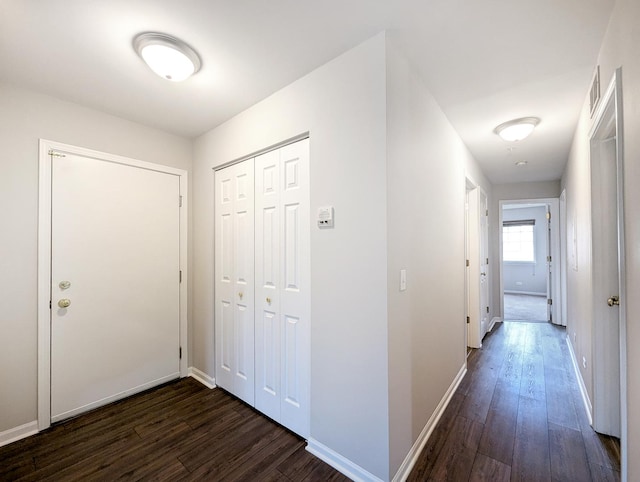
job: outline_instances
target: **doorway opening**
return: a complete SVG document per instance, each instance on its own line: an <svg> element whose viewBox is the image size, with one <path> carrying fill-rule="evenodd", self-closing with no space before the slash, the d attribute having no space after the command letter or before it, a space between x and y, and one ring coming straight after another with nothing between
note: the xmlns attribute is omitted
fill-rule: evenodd
<svg viewBox="0 0 640 482"><path fill-rule="evenodd" d="M533 200L518 200L500 201L499 220L500 270L500 278L503 321L550 322L561 325L566 325L561 310L562 305L560 267L561 261L559 241L559 200L554 198Z"/></svg>

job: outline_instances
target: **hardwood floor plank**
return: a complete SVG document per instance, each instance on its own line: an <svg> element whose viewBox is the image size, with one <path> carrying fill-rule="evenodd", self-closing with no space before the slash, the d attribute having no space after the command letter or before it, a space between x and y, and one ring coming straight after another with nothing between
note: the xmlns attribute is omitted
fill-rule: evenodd
<svg viewBox="0 0 640 482"><path fill-rule="evenodd" d="M593 481L604 482L620 482L621 478L620 471L617 471L610 468L591 463L589 467L591 475Z"/></svg>
<svg viewBox="0 0 640 482"><path fill-rule="evenodd" d="M457 416L451 429L444 446L427 480L434 481L444 481L448 480L455 481L468 480L472 469L483 428L483 425L473 420L461 416Z"/></svg>
<svg viewBox="0 0 640 482"><path fill-rule="evenodd" d="M447 437L456 418L460 408L464 402L465 396L460 393L456 392L444 412L442 416L431 435L425 447L420 454L408 478L411 481L417 481L426 480L433 468L445 444Z"/></svg>
<svg viewBox="0 0 640 482"><path fill-rule="evenodd" d="M545 383L548 418L549 422L576 430L580 430L580 425L577 418L573 397L566 397L568 383L568 379L565 368L560 365L560 368L548 367L545 360Z"/></svg>
<svg viewBox="0 0 640 482"><path fill-rule="evenodd" d="M549 439L546 406L546 402L520 396L512 465L512 481L533 481L550 480L550 466Z"/></svg>
<svg viewBox="0 0 640 482"><path fill-rule="evenodd" d="M509 482L511 478L511 465L505 464L479 453L478 453L474 462L469 480L471 482Z"/></svg>
<svg viewBox="0 0 640 482"><path fill-rule="evenodd" d="M581 432L558 425L549 423L549 439L551 470L551 474L554 480L563 481L587 481L591 480L591 476L584 446Z"/></svg>
<svg viewBox="0 0 640 482"><path fill-rule="evenodd" d="M484 426L478 449L479 453L510 466L512 461L515 440L517 416L505 415L497 411L491 410Z"/></svg>

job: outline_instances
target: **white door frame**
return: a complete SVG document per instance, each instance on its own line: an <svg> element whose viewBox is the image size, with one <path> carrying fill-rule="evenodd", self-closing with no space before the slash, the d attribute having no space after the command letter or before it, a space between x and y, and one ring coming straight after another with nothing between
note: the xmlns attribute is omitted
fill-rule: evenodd
<svg viewBox="0 0 640 482"><path fill-rule="evenodd" d="M559 198L559 221L560 251L560 292L561 290L560 300L561 304L560 309L560 325L567 326L567 284L568 256L567 238L568 234L567 223L566 193L566 189L563 189Z"/></svg>
<svg viewBox="0 0 640 482"><path fill-rule="evenodd" d="M605 122L615 126L616 134L616 145L615 160L616 164L617 210L617 217L615 221L617 225L618 248L619 318L620 408L621 480L626 481L628 477L627 450L628 431L627 426L627 359L626 280L625 228L624 219L624 131L622 105L622 69L618 68L614 73L613 77L605 92L595 113L593 123L589 133L590 146ZM602 366L605 356L604 350L599 347L596 335L597 327L593 326L592 330L594 334L592 342L593 351L594 393L593 419L595 425L598 409L595 404L598 398L596 393L598 383L596 367ZM598 266L592 261L592 277L598 276ZM610 108L614 108L611 115L606 115ZM603 380L606 385L606 373Z"/></svg>
<svg viewBox="0 0 640 482"><path fill-rule="evenodd" d="M182 356L180 360L180 375L184 378L188 373L187 301L187 222L188 216L187 207L188 192L187 171L170 167L42 139L39 140L39 190L38 213L38 307L37 311L38 351L38 400L37 404L38 422L38 429L43 430L51 426L51 311L50 307L51 295L51 243L52 221L51 217L52 171L52 152L56 155L72 154L179 176L180 191L182 198L182 209L180 213L180 264L182 275L182 282L180 286L180 345L182 349Z"/></svg>
<svg viewBox="0 0 640 482"><path fill-rule="evenodd" d="M551 310L554 324L557 324L561 319L561 297L562 297L560 285L560 264L561 260L560 253L559 230L559 198L540 198L536 199L499 200L498 225L499 262L500 300L501 317L504 321L504 301L503 256L503 238L502 234L503 216L503 206L514 204L548 204L551 215L551 246L549 246L549 254L552 258L551 275L553 280L558 281L552 284L552 298L553 302ZM548 272L547 274L547 284L548 282Z"/></svg>

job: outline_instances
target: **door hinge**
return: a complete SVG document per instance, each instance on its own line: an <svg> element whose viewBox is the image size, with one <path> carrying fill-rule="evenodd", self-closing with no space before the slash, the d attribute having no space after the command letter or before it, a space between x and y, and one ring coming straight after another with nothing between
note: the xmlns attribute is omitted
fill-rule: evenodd
<svg viewBox="0 0 640 482"><path fill-rule="evenodd" d="M52 306L52 302L50 299L49 304L49 308L51 311Z"/></svg>
<svg viewBox="0 0 640 482"><path fill-rule="evenodd" d="M179 359L182 359L182 349L183 348L179 347Z"/></svg>
<svg viewBox="0 0 640 482"><path fill-rule="evenodd" d="M551 262L552 261L552 257L551 256L547 256L547 262Z"/></svg>
<svg viewBox="0 0 640 482"><path fill-rule="evenodd" d="M489 213L488 209L486 209L485 213L485 217L486 215L488 218Z"/></svg>
<svg viewBox="0 0 640 482"><path fill-rule="evenodd" d="M470 262L467 258L466 263L466 267L469 267L470 266Z"/></svg>
<svg viewBox="0 0 640 482"><path fill-rule="evenodd" d="M489 263L489 259L487 256L486 261L487 266Z"/></svg>
<svg viewBox="0 0 640 482"><path fill-rule="evenodd" d="M548 305L552 305L553 303L552 304L552 300L550 297L548 300Z"/></svg>
<svg viewBox="0 0 640 482"><path fill-rule="evenodd" d="M470 318L468 315L466 318L466 323L469 324L470 324Z"/></svg>
<svg viewBox="0 0 640 482"><path fill-rule="evenodd" d="M489 308L487 305L486 310L487 315L489 312Z"/></svg>
<svg viewBox="0 0 640 482"><path fill-rule="evenodd" d="M551 219L551 213L549 210L546 214L546 219L549 220Z"/></svg>
<svg viewBox="0 0 640 482"><path fill-rule="evenodd" d="M182 272L183 271L179 270L179 283L182 283Z"/></svg>
<svg viewBox="0 0 640 482"><path fill-rule="evenodd" d="M53 157L63 158L67 156L65 155L57 152L52 149L51 148L48 152L48 156L49 155Z"/></svg>
<svg viewBox="0 0 640 482"><path fill-rule="evenodd" d="M183 197L181 194L179 197L179 207L182 207L183 205Z"/></svg>

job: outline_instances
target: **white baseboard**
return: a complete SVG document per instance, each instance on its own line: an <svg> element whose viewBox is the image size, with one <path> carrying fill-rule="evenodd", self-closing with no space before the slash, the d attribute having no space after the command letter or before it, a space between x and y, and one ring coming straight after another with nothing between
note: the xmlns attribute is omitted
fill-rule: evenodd
<svg viewBox="0 0 640 482"><path fill-rule="evenodd" d="M466 362L465 362L428 421L393 478L391 482L398 482L406 480L418 459L428 440L448 405L453 395L467 372Z"/></svg>
<svg viewBox="0 0 640 482"><path fill-rule="evenodd" d="M579 386L584 406L588 419L589 424L592 425L593 424L592 413L592 407L584 381L581 373L579 367L578 361L577 359L568 335L566 337L566 342L568 346L574 370Z"/></svg>
<svg viewBox="0 0 640 482"><path fill-rule="evenodd" d="M201 383L208 388L212 389L216 388L215 379L198 369L194 367L188 367L188 375Z"/></svg>
<svg viewBox="0 0 640 482"><path fill-rule="evenodd" d="M307 444L306 450L331 466L349 478L356 482L382 482L382 480L346 458L324 445L310 437Z"/></svg>
<svg viewBox="0 0 640 482"><path fill-rule="evenodd" d="M515 294L528 295L546 297L548 293L540 292L521 291L513 290L504 290L505 295L506 294Z"/></svg>
<svg viewBox="0 0 640 482"><path fill-rule="evenodd" d="M498 323L503 321L502 318L498 317L494 317L491 321L488 329L487 332L491 332L493 329L496 323Z"/></svg>
<svg viewBox="0 0 640 482"><path fill-rule="evenodd" d="M0 447L38 433L38 421L33 421L22 425L5 431L0 433Z"/></svg>

